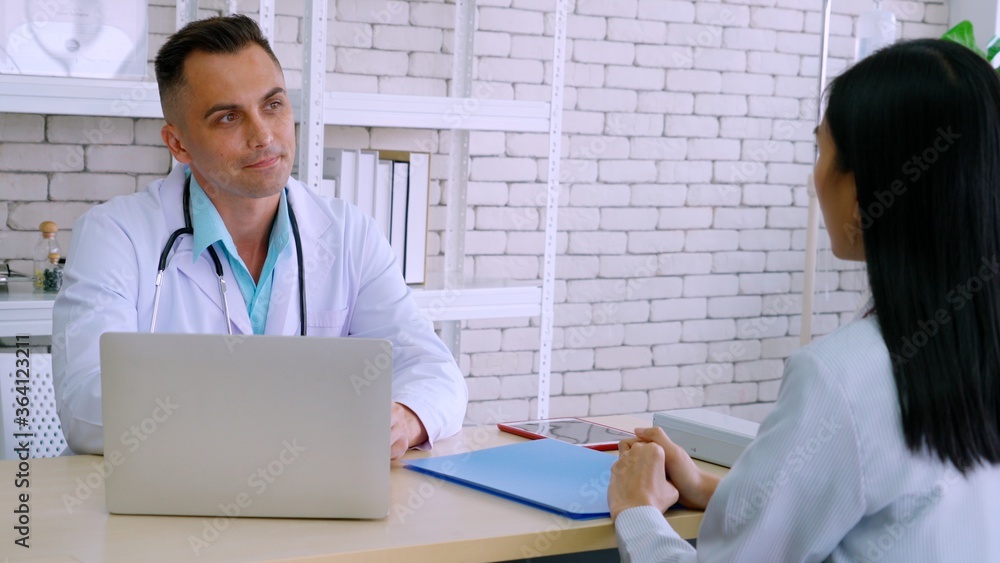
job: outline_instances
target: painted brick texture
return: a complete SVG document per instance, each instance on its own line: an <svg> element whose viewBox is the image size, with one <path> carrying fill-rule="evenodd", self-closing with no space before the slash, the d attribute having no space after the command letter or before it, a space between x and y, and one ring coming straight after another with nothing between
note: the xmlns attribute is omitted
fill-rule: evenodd
<svg viewBox="0 0 1000 563"><path fill-rule="evenodd" d="M759 421L776 398L784 359L796 348L801 325L801 291L806 218L805 182L814 157L812 134L816 114L820 2L804 0L577 0L569 19L564 120L551 416L582 416L704 406ZM39 220L59 220L61 245L67 249L72 221L93 204L138 189L169 171L170 157L159 138L160 120L62 116L0 114L0 256L25 271ZM450 82L455 5L441 1L330 0L327 89L446 96ZM547 146L546 134L472 133L467 219L467 275L532 280L540 278ZM474 97L547 101L551 79L552 2L481 2L475 40ZM461 363L470 389L469 424L530 417L537 391L538 318L464 321ZM326 146L432 151L432 188L429 268L440 270L450 134L446 131L327 127ZM826 235L821 233L815 331L820 334L836 329L859 306L865 285L863 272L830 256ZM303 0L277 2L275 50L282 61L290 89L301 86ZM886 0L883 4L897 15L900 38L935 36L945 31L948 11L943 1ZM853 61L853 29L866 2L834 2L830 67L834 75ZM150 1L150 51L156 50L173 28L171 0Z"/></svg>

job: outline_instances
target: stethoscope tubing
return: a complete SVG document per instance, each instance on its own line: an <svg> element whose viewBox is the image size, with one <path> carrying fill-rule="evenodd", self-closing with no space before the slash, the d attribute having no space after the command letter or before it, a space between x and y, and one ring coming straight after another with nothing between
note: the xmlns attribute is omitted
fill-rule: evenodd
<svg viewBox="0 0 1000 563"><path fill-rule="evenodd" d="M153 307L149 330L150 334L154 332L156 322L163 275L167 265L170 253L179 237L186 234L190 236L194 233L190 216L190 176L185 181L183 196L183 206L185 226L172 232L161 252L158 264L153 302ZM292 233L295 244L298 269L299 306L300 318L300 335L305 336L307 332L306 327L306 304L302 246L296 218L290 204L288 210ZM223 268L215 248L209 245L208 250L215 268L222 300L227 330L229 335L233 334Z"/></svg>

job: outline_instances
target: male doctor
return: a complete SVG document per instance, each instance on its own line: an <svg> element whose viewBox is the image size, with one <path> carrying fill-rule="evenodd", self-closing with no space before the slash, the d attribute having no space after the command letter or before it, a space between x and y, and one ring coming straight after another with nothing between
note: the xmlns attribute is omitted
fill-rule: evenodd
<svg viewBox="0 0 1000 563"><path fill-rule="evenodd" d="M87 212L75 224L63 288L54 305L54 383L59 416L70 449L77 453L103 453L99 336L107 331L150 331L159 256L171 233L185 225L184 192L189 189L189 212L194 234L178 238L163 275L155 332L226 334L226 313L211 252L217 253L228 287L230 322L234 334L300 334L299 268L293 226L300 232L308 335L384 338L392 342L394 353L390 457L397 459L410 447L425 447L460 430L467 403L467 387L452 356L417 309L387 243L375 223L356 208L339 201L318 197L289 175L295 153L293 113L280 64L254 21L241 15L194 21L168 39L157 55L155 66L163 113L162 138L180 166L139 193L118 197Z"/></svg>

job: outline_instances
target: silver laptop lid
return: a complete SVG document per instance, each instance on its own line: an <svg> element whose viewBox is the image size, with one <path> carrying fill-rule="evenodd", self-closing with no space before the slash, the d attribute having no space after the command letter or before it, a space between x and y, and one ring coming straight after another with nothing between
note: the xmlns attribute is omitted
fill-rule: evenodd
<svg viewBox="0 0 1000 563"><path fill-rule="evenodd" d="M105 481L109 512L134 514L332 518L382 518L388 513L390 456L389 448L392 365L391 343L377 339L286 336L248 336L127 333L107 333L100 336L105 457L111 470Z"/></svg>

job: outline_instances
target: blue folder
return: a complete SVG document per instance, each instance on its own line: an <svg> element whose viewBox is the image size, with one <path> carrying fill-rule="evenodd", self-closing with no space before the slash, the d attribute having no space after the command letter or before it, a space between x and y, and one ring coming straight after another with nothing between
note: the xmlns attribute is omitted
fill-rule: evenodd
<svg viewBox="0 0 1000 563"><path fill-rule="evenodd" d="M468 453L406 461L408 468L495 494L556 513L572 519L591 519L609 516L607 489L611 474L611 467L617 456L551 439L541 439L505 446L485 449Z"/></svg>

